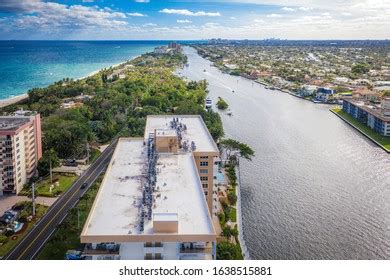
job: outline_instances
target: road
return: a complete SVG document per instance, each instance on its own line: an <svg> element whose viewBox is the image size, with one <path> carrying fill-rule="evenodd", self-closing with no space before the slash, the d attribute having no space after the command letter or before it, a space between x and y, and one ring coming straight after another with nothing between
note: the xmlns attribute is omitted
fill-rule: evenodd
<svg viewBox="0 0 390 280"><path fill-rule="evenodd" d="M28 234L23 239L9 254L3 258L7 260L29 260L34 258L46 242L54 232L59 224L64 220L68 213L77 203L93 183L105 169L109 163L116 146L117 141L114 141L89 168L84 172L81 175L65 193L59 197L55 203L49 208L47 212ZM89 186L84 189L79 188L85 181Z"/></svg>

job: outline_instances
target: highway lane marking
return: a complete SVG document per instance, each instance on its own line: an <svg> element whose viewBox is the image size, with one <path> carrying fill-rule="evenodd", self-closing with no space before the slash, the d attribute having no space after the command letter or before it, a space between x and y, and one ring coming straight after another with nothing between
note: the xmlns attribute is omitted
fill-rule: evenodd
<svg viewBox="0 0 390 280"><path fill-rule="evenodd" d="M57 207L60 202L63 202L63 199L66 203L66 196L71 192L74 187L74 185L78 183L82 180L84 179L86 172L85 172L78 178L76 180L73 184L73 186L64 193L60 199L56 200L52 206L50 208L53 210ZM17 250L19 246L21 246L23 242L29 238L29 236L33 234L34 230L34 228L38 227L42 223L45 221L47 216L44 216L35 224L33 229L30 231L29 232L22 241L18 244L17 243L16 247L7 255L10 256ZM102 154L102 157L107 157L106 155L104 156ZM46 215L48 214L50 213L46 213ZM100 164L96 165L99 166ZM93 170L92 173L90 174L93 174ZM104 158L103 162L105 160ZM96 166L95 170L97 168ZM51 221L52 220L48 221L51 222Z"/></svg>
<svg viewBox="0 0 390 280"><path fill-rule="evenodd" d="M64 204L59 210L53 217L52 219L48 221L46 225L38 235L34 238L30 244L21 254L18 258L19 260L26 252L26 251L30 249L33 244L40 236L53 221L60 213L69 203L72 198L77 194L78 194L78 190L76 190L65 202ZM85 180L87 180L94 174L93 170L91 173ZM96 168L95 170L99 168L101 164L105 161L106 157Z"/></svg>
<svg viewBox="0 0 390 280"><path fill-rule="evenodd" d="M69 198L54 216L51 220L48 221L46 225L42 230L32 241L25 250L21 253L17 259L21 259L24 254L30 249L33 244L42 234L46 229L60 213L69 203L70 200L77 194L79 190L76 190L70 198L69 196ZM102 164L106 160L107 156L101 161L103 162L99 163L95 170L97 170ZM94 173L94 171L90 172L92 173L84 180L88 180ZM110 154L109 152L108 155ZM99 174L101 173L100 171Z"/></svg>

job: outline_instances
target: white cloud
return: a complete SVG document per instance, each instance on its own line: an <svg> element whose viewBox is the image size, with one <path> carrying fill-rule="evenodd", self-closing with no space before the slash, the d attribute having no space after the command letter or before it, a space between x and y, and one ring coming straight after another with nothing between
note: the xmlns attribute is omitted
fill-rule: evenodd
<svg viewBox="0 0 390 280"><path fill-rule="evenodd" d="M265 17L269 18L282 18L283 16L282 15L273 13L274 14L270 14Z"/></svg>
<svg viewBox="0 0 390 280"><path fill-rule="evenodd" d="M266 22L262 19L254 19L254 22L257 23L263 23Z"/></svg>
<svg viewBox="0 0 390 280"><path fill-rule="evenodd" d="M229 18L232 20L236 20L236 17L233 16Z"/></svg>
<svg viewBox="0 0 390 280"><path fill-rule="evenodd" d="M284 11L293 12L297 10L295 8L287 7L283 7L282 10Z"/></svg>
<svg viewBox="0 0 390 280"><path fill-rule="evenodd" d="M134 13L127 13L128 16L135 17L145 17L148 15L136 12L132 12Z"/></svg>
<svg viewBox="0 0 390 280"><path fill-rule="evenodd" d="M186 9L168 9L166 8L159 11L161 13L168 14L172 14L190 16L206 16L215 17L220 16L222 15L218 12L209 12L201 11L193 12Z"/></svg>
<svg viewBox="0 0 390 280"><path fill-rule="evenodd" d="M18 29L31 29L49 32L51 28L55 27L58 29L75 29L92 28L115 29L119 29L128 24L127 21L122 20L127 16L123 13L114 11L108 7L104 8L100 8L96 6L90 7L79 5L66 5L57 3L36 1L23 1L24 5L18 7L22 7L27 14L19 14L14 18L9 20L8 24L17 28ZM17 8L17 6L13 6L12 9ZM18 2L18 4L22 4L22 2Z"/></svg>
<svg viewBox="0 0 390 280"><path fill-rule="evenodd" d="M148 3L151 1L149 0L134 0L134 2L141 3Z"/></svg>
<svg viewBox="0 0 390 280"><path fill-rule="evenodd" d="M188 20L177 20L177 23L192 23L192 21Z"/></svg>
<svg viewBox="0 0 390 280"><path fill-rule="evenodd" d="M352 16L352 14L348 12L342 12L341 14L344 16Z"/></svg>
<svg viewBox="0 0 390 280"><path fill-rule="evenodd" d="M313 9L311 8L302 6L298 8L299 10L304 11L309 11Z"/></svg>
<svg viewBox="0 0 390 280"><path fill-rule="evenodd" d="M142 25L144 27L154 27L158 25L154 23L147 23Z"/></svg>

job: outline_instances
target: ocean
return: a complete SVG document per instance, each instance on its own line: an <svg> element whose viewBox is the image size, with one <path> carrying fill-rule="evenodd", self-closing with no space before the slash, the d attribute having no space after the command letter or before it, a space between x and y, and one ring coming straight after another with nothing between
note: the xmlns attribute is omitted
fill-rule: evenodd
<svg viewBox="0 0 390 280"><path fill-rule="evenodd" d="M79 78L84 77L95 71L130 59L141 54L152 51L154 47L168 44L168 41L0 41L0 100L20 95L26 93L29 89L37 87L44 87L54 82L67 77L72 78Z"/></svg>

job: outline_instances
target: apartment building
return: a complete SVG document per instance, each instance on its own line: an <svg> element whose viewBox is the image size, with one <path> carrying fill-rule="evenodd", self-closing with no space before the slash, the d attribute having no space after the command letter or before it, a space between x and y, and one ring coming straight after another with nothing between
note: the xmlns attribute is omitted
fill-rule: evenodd
<svg viewBox="0 0 390 280"><path fill-rule="evenodd" d="M144 138L120 138L81 235L81 243L87 243L82 255L89 259L178 259L183 260L200 259L216 259L216 235L209 210L212 209L212 190L214 157L218 155L218 150L200 116L148 116Z"/></svg>
<svg viewBox="0 0 390 280"><path fill-rule="evenodd" d="M9 116L0 116L0 171L1 175L0 186L0 196L6 194L15 194L19 193L25 183L35 174L38 161L42 156L42 143L40 115L33 112L20 110Z"/></svg>
<svg viewBox="0 0 390 280"><path fill-rule="evenodd" d="M388 98L384 99L381 104L373 104L365 100L356 99L352 98L343 98L343 111L349 114L353 117L377 132L384 136L390 136L390 99Z"/></svg>

